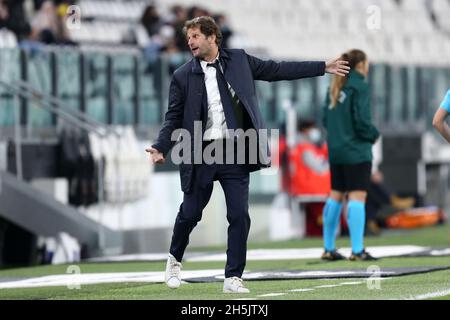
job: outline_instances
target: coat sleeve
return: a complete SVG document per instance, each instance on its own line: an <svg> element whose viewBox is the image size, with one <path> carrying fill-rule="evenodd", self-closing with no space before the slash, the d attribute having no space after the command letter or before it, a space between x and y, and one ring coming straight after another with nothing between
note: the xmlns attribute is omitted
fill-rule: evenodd
<svg viewBox="0 0 450 320"><path fill-rule="evenodd" d="M325 75L325 62L321 61L291 62L284 61L280 62L276 62L272 60L263 61L263 60L247 54L247 58L253 75L254 80L274 81L285 80L291 80L312 77Z"/></svg>
<svg viewBox="0 0 450 320"><path fill-rule="evenodd" d="M156 143L151 146L161 152L165 158L170 150L174 145L176 141L172 141L171 136L174 131L182 127L183 118L184 112L184 100L183 93L178 80L177 80L175 74L171 81L169 92L169 104L168 109L165 115L165 119L162 127L159 133Z"/></svg>
<svg viewBox="0 0 450 320"><path fill-rule="evenodd" d="M352 118L355 130L357 135L363 140L373 143L377 140L380 134L376 128L372 123L371 119L370 98L370 91L368 86L365 86L353 91Z"/></svg>

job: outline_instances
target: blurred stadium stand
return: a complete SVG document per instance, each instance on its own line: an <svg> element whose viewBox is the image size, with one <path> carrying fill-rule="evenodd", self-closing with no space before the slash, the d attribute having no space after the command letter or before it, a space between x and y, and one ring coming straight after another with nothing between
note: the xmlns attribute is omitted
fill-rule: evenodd
<svg viewBox="0 0 450 320"><path fill-rule="evenodd" d="M448 13L450 13L450 6L447 0L428 1L424 0L395 1L391 0L319 0L315 1L299 0L268 1L264 0L206 0L202 1L186 0L185 5L195 4L223 12L227 15L234 30L249 39L253 46L264 49L271 57L299 59L326 59L332 54L345 51L353 47L364 48L373 62L435 65L449 65L448 57L450 53ZM377 6L380 10L380 27L368 28L369 6ZM169 0L160 2L169 5L177 1ZM244 41L237 47L248 47Z"/></svg>
<svg viewBox="0 0 450 320"><path fill-rule="evenodd" d="M22 185L40 192L32 180L47 178L55 180L61 178L60 152L63 146L62 133L67 128L90 122L94 125L88 132L92 155L97 166L105 159L103 207L92 205L58 204L60 222L75 212L80 215L79 221L53 223L44 213L39 217L53 227L46 229L30 227L26 212L22 213L19 199L15 204L0 202L0 216L40 237L56 236L60 230L67 232L89 247L87 256L123 252L127 253L165 251L181 197L176 166L170 163L153 168L149 166L143 150L155 138L167 107L168 86L172 72L191 57L178 38L179 22L200 13L221 14L225 17L224 32L229 32L228 46L242 48L263 58L302 60L307 59L328 59L354 47L365 49L372 64L369 81L372 89L373 116L386 144L382 157L383 164L391 173L386 178L387 182L423 197L443 202L442 185L447 187L448 173L439 166L450 163L450 153L447 146L431 131L431 118L450 83L450 0L279 0L192 0L128 1L80 0L76 1L57 1L56 12L63 20L68 4L77 4L81 10L80 29L66 28L60 36L33 38L38 10L33 8L34 1L19 1L28 19L31 30L14 26L0 16L0 82L17 86L20 81L41 92L31 97L22 97L6 85L0 85L0 169L18 175L16 163L21 162L23 181L5 172L11 190L22 190ZM288 100L301 116L319 120L330 77L325 77L287 82L257 82L257 93L262 113L269 128L278 128L285 120L285 112L281 106ZM278 190L278 176L263 175L253 175L250 189L252 209L255 218L250 236L254 240L268 240L268 208ZM224 243L225 237L222 228L226 223L222 196L214 190L212 203L191 242L198 245ZM55 108L81 113L86 117L69 127L67 118L44 107L42 94L58 99ZM49 197L21 197L28 207L55 207L57 201ZM414 153L414 148L395 148L396 144L412 134L416 138L412 144L421 146L420 154ZM403 155L410 163L408 184L401 178L402 171L395 168ZM378 7L381 15L380 26L370 29L367 24ZM157 13L149 25L142 24L144 12L150 7ZM77 228L98 237L98 241L89 241L72 231ZM92 133L93 127L121 132L102 137ZM423 179L428 167L439 172ZM53 147L54 153L44 150L44 145ZM49 39L55 40L49 45L42 43ZM29 172L42 175L28 177ZM0 0L0 7L9 2Z"/></svg>

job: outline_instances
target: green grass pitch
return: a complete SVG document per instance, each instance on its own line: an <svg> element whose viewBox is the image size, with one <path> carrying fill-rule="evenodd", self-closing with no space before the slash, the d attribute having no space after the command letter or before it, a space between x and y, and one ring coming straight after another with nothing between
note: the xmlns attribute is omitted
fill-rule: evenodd
<svg viewBox="0 0 450 320"><path fill-rule="evenodd" d="M450 299L450 269L428 273L397 277L381 280L379 289L368 289L367 279L286 280L268 281L246 281L246 286L251 290L251 294L222 294L222 283L193 283L183 284L178 290L171 290L161 283L122 283L91 285L82 285L79 290L65 287L47 287L20 289L0 289L0 299L136 299L165 300L204 300L245 298L263 300L269 299L298 300L323 299L327 300L350 299ZM348 261L330 262L323 262L319 259L266 261L248 261L246 271L293 269L309 270L353 268L365 268L375 264L382 268L393 267L437 266L450 266L450 256L442 257L386 258L373 262L352 262ZM387 232L379 237L367 237L365 246L392 245L414 245L440 247L450 247L450 225L443 225L419 230ZM165 262L130 262L128 263L83 263L79 265L82 273L163 271ZM67 265L58 265L0 270L0 278L10 278L33 277L66 273ZM321 247L322 243L321 239L305 239L270 243L251 243L248 248L298 248ZM224 262L184 262L182 270L217 269L224 269ZM340 238L337 243L338 247L349 246L349 238ZM210 250L223 251L224 247L194 249L198 251Z"/></svg>

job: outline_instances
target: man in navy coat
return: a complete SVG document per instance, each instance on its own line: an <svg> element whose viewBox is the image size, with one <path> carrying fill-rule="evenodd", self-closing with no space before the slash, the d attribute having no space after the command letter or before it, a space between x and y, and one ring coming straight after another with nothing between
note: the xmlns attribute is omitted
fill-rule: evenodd
<svg viewBox="0 0 450 320"><path fill-rule="evenodd" d="M276 81L281 80L291 80L319 76L329 73L344 76L348 73L347 62L336 59L325 62L287 62L263 61L239 49L220 49L222 35L214 20L209 17L198 17L186 22L184 29L193 59L179 68L174 72L170 86L168 111L156 142L151 148L146 149L154 163L163 163L177 139L172 139L173 133L180 128L189 133L190 158L180 164L181 185L184 197L175 222L166 270L165 281L170 288L178 288L181 283L180 274L182 257L189 241L189 234L201 219L202 213L210 198L215 180L219 181L224 191L227 206L228 234L228 243L223 292L238 293L250 292L243 284L242 277L246 262L247 241L250 225L250 217L248 211L249 172L271 165L267 160L267 145L259 135L264 126L257 100L254 80ZM231 152L233 161L199 162L194 161L196 151L195 146L200 146L200 151L226 149L220 157ZM236 143L240 135L233 132L252 131L257 133L258 142L254 145L244 144L244 150L250 157L255 154L258 161L250 161L248 155L243 161L238 161L235 155L243 150Z"/></svg>

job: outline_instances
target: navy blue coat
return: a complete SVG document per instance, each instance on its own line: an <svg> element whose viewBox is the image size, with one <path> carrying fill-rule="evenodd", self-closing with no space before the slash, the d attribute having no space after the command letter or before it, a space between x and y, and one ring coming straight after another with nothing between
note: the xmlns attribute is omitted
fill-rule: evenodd
<svg viewBox="0 0 450 320"><path fill-rule="evenodd" d="M270 60L264 61L247 54L243 49L220 49L220 55L221 63L223 67L225 79L235 91L239 99L242 103L251 121L252 127L257 130L264 129L264 123L258 105L254 80L274 81L299 79L325 75L325 62L277 62ZM151 146L164 154L165 158L176 142L171 140L171 135L174 130L182 128L188 130L192 138L192 155L194 146L194 137L198 137L201 132L194 132L194 121L200 121L204 122L207 116L207 101L204 74L199 59L193 58L174 72L170 86L168 110L165 115L165 120L156 142ZM180 164L181 190L188 193L192 183L194 164ZM253 166L252 170L256 170L271 164L261 164ZM263 155L266 150L260 150Z"/></svg>

